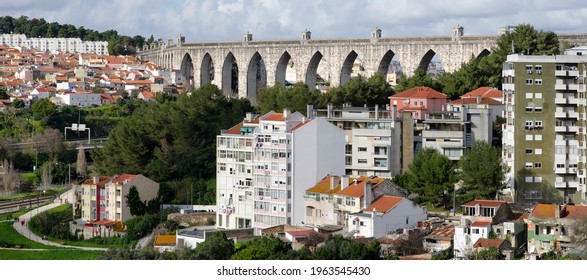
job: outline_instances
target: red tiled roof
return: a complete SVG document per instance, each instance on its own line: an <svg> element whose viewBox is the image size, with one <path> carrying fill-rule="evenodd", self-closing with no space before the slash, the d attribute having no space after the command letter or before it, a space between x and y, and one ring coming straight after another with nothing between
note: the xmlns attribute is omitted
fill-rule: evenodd
<svg viewBox="0 0 587 280"><path fill-rule="evenodd" d="M108 176L97 176L98 178L98 182L97 186L101 186L100 187L104 186L108 179L110 179L110 177ZM94 179L92 178L88 178L83 181L82 184L87 185L94 185Z"/></svg>
<svg viewBox="0 0 587 280"><path fill-rule="evenodd" d="M306 190L306 192L315 193L328 194L335 193L339 191L340 191L341 186L340 185L340 180L337 180L336 184L338 184L332 188L331 188L330 184L332 176L325 176L322 180L312 187ZM350 178L348 178L349 180L350 182Z"/></svg>
<svg viewBox="0 0 587 280"><path fill-rule="evenodd" d="M356 178L357 182L356 184L352 183L341 191L334 193L337 195L349 196L354 197L361 197L364 195L364 191L365 183L369 180L370 180L372 184L372 189L382 183L384 179L382 178L376 178L370 179L364 176L357 179Z"/></svg>
<svg viewBox="0 0 587 280"><path fill-rule="evenodd" d="M282 113L273 113L262 120L266 121L284 121L285 119Z"/></svg>
<svg viewBox="0 0 587 280"><path fill-rule="evenodd" d="M503 204L504 204L508 203L506 201L490 200L475 200L471 201L462 205L463 206L470 206L468 207L474 206L477 204L479 204L484 207L497 207Z"/></svg>
<svg viewBox="0 0 587 280"><path fill-rule="evenodd" d="M139 175L127 174L121 174L123 175L115 176L113 177L112 182L113 183L120 183L125 181L126 180L133 180Z"/></svg>
<svg viewBox="0 0 587 280"><path fill-rule="evenodd" d="M313 120L308 120L299 124L293 128L292 129L291 131L294 131L311 122Z"/></svg>
<svg viewBox="0 0 587 280"><path fill-rule="evenodd" d="M143 98L147 99L151 99L155 97L155 94L152 92L142 92L142 94Z"/></svg>
<svg viewBox="0 0 587 280"><path fill-rule="evenodd" d="M396 205L404 199L403 197L391 196L384 195L371 204L371 205L364 210L364 212L371 212L375 211L381 213L386 213L396 206Z"/></svg>
<svg viewBox="0 0 587 280"><path fill-rule="evenodd" d="M491 224L491 221L476 221L471 224L471 227L486 227Z"/></svg>
<svg viewBox="0 0 587 280"><path fill-rule="evenodd" d="M558 207L558 205L552 204L537 204L534 208L532 212L530 213L529 218L555 218L555 207Z"/></svg>
<svg viewBox="0 0 587 280"><path fill-rule="evenodd" d="M497 249L498 248L503 244L505 240L497 239L491 239L483 238L479 238L475 243L473 246L473 248L488 248L493 247Z"/></svg>
<svg viewBox="0 0 587 280"><path fill-rule="evenodd" d="M447 97L446 95L433 89L429 87L416 87L412 88L396 94L390 97L391 98L417 98L438 99L446 99Z"/></svg>
<svg viewBox="0 0 587 280"><path fill-rule="evenodd" d="M587 218L587 206L570 205L566 205L561 211L563 218L576 219L580 219Z"/></svg>
<svg viewBox="0 0 587 280"><path fill-rule="evenodd" d="M467 93L461 96L461 98L467 98L479 96L483 97L494 98L502 98L502 91L499 90L494 88L488 87L481 87L477 89Z"/></svg>

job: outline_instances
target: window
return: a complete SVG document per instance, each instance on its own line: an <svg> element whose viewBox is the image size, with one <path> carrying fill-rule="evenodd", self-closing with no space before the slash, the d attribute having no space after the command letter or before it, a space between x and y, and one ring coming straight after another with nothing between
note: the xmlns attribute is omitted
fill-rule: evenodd
<svg viewBox="0 0 587 280"><path fill-rule="evenodd" d="M526 79L526 85L532 85L533 84L533 80L531 79Z"/></svg>
<svg viewBox="0 0 587 280"><path fill-rule="evenodd" d="M542 163L541 162L538 162L534 163L534 168L542 168Z"/></svg>
<svg viewBox="0 0 587 280"><path fill-rule="evenodd" d="M533 135L526 135L526 141L532 141L533 139Z"/></svg>
<svg viewBox="0 0 587 280"><path fill-rule="evenodd" d="M532 112L533 110L533 108L531 107L526 107L525 111L526 109L526 112Z"/></svg>
<svg viewBox="0 0 587 280"><path fill-rule="evenodd" d="M526 199L540 199L542 198L541 193L541 191L526 191L525 194Z"/></svg>
<svg viewBox="0 0 587 280"><path fill-rule="evenodd" d="M535 98L538 99L542 99L542 93L535 93Z"/></svg>
<svg viewBox="0 0 587 280"><path fill-rule="evenodd" d="M375 158L374 161L375 167L387 167L387 159L381 158Z"/></svg>
<svg viewBox="0 0 587 280"><path fill-rule="evenodd" d="M358 159L358 163L361 164L367 164L367 159Z"/></svg>
<svg viewBox="0 0 587 280"><path fill-rule="evenodd" d="M535 148L535 154L540 155L542 154L542 149L541 148L537 148L536 150Z"/></svg>
<svg viewBox="0 0 587 280"><path fill-rule="evenodd" d="M542 135L534 135L534 140L538 141L542 141Z"/></svg>
<svg viewBox="0 0 587 280"><path fill-rule="evenodd" d="M534 82L535 85L542 85L542 79L535 79Z"/></svg>
<svg viewBox="0 0 587 280"><path fill-rule="evenodd" d="M534 121L534 126L540 128L543 126L543 122L541 121Z"/></svg>
<svg viewBox="0 0 587 280"><path fill-rule="evenodd" d="M534 182L539 183L543 182L542 181L542 177L541 176L538 176L534 177Z"/></svg>
<svg viewBox="0 0 587 280"><path fill-rule="evenodd" d="M535 107L534 110L534 112L541 113L543 111L542 107Z"/></svg>
<svg viewBox="0 0 587 280"><path fill-rule="evenodd" d="M533 97L533 93L526 93L526 98L528 99L532 99Z"/></svg>
<svg viewBox="0 0 587 280"><path fill-rule="evenodd" d="M358 151L361 152L366 152L367 150L367 148L365 147L358 147Z"/></svg>
<svg viewBox="0 0 587 280"><path fill-rule="evenodd" d="M472 233L475 234L479 234L479 229L474 228L473 230L472 228Z"/></svg>
<svg viewBox="0 0 587 280"><path fill-rule="evenodd" d="M533 152L532 149L525 149L526 156L527 155L533 154L531 153Z"/></svg>
<svg viewBox="0 0 587 280"><path fill-rule="evenodd" d="M525 164L525 168L532 168L533 167L533 163L531 162L526 162Z"/></svg>
<svg viewBox="0 0 587 280"><path fill-rule="evenodd" d="M525 178L525 182L528 183L532 183L533 181L533 177L531 176L526 176Z"/></svg>

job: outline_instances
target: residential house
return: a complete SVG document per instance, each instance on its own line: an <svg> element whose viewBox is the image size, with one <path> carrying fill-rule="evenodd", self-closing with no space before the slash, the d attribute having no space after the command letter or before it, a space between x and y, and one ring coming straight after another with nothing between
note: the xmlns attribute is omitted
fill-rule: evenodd
<svg viewBox="0 0 587 280"><path fill-rule="evenodd" d="M384 195L376 200L361 212L348 214L348 231L354 233L354 237L371 238L369 237L378 238L386 236L390 232L399 229L404 229L415 228L418 224L418 222L427 219L427 209L418 205L404 197L388 196Z"/></svg>
<svg viewBox="0 0 587 280"><path fill-rule="evenodd" d="M579 227L585 228L584 224L587 222L587 206L571 205L543 204L537 204L529 215L526 221L528 228L528 251L529 255L539 256L552 250L566 252L572 251L584 237L576 236Z"/></svg>
<svg viewBox="0 0 587 280"><path fill-rule="evenodd" d="M156 94L152 92L148 92L142 91L144 92L140 92L137 96L138 99L145 101L155 101Z"/></svg>
<svg viewBox="0 0 587 280"><path fill-rule="evenodd" d="M473 252L477 252L481 250L487 250L493 247L498 250L499 254L509 260L513 259L513 255L510 253L511 246L510 242L506 240L498 239L479 238L473 246Z"/></svg>
<svg viewBox="0 0 587 280"><path fill-rule="evenodd" d="M98 106L102 105L102 101L101 94L97 93L92 93L86 92L82 93L70 92L65 92L63 93L57 93L55 97L55 102L59 105L64 105L80 107L85 107Z"/></svg>
<svg viewBox="0 0 587 280"><path fill-rule="evenodd" d="M438 253L445 250L449 249L452 245L455 233L455 226L452 224L448 224L435 229L431 233L424 237L423 243L423 247L429 252L434 253Z"/></svg>
<svg viewBox="0 0 587 280"><path fill-rule="evenodd" d="M413 119L423 121L425 118L425 113L430 111L435 112L442 111L443 105L447 104L447 97L446 95L428 87L415 87L396 94L389 97L390 101L390 107L396 106L398 111L397 117L400 117L402 112L411 112Z"/></svg>
<svg viewBox="0 0 587 280"><path fill-rule="evenodd" d="M153 243L154 250L159 253L170 252L175 250L176 242L176 236L174 235L157 235L154 240Z"/></svg>
<svg viewBox="0 0 587 280"><path fill-rule="evenodd" d="M492 225L502 223L510 220L514 213L507 202L494 200L474 200L462 205L463 211L463 215L461 218L461 224L455 227L454 244L454 256L458 259L463 259L469 255L472 251L472 247L479 238L489 238L489 235L492 230Z"/></svg>

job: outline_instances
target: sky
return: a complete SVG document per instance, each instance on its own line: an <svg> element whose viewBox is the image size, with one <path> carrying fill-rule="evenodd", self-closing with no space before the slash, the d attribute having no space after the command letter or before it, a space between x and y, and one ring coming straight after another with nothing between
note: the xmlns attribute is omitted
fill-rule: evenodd
<svg viewBox="0 0 587 280"><path fill-rule="evenodd" d="M310 30L314 39L343 38L368 38L374 27L382 28L382 37L450 36L455 25L463 25L465 35L497 35L500 27L525 23L533 25L536 29L561 33L587 33L587 1L581 0L386 0L196 0L189 1L175 0L156 1L140 0L95 0L91 1L73 0L0 0L0 16L43 18L47 21L80 26L101 32L113 29L124 35L161 38L165 40L181 34L186 35L186 42L241 41L244 33L248 31L253 34L253 40L276 40L299 39L303 30Z"/></svg>

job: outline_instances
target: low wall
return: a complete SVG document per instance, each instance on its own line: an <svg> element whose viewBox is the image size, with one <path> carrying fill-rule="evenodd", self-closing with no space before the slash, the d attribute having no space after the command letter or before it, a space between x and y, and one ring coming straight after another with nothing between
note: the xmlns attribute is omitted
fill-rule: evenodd
<svg viewBox="0 0 587 280"><path fill-rule="evenodd" d="M212 225L216 223L216 212L198 212L196 213L185 214L173 213L168 215L168 220L172 220L176 221L181 224L181 223L185 223L191 226L197 226Z"/></svg>

